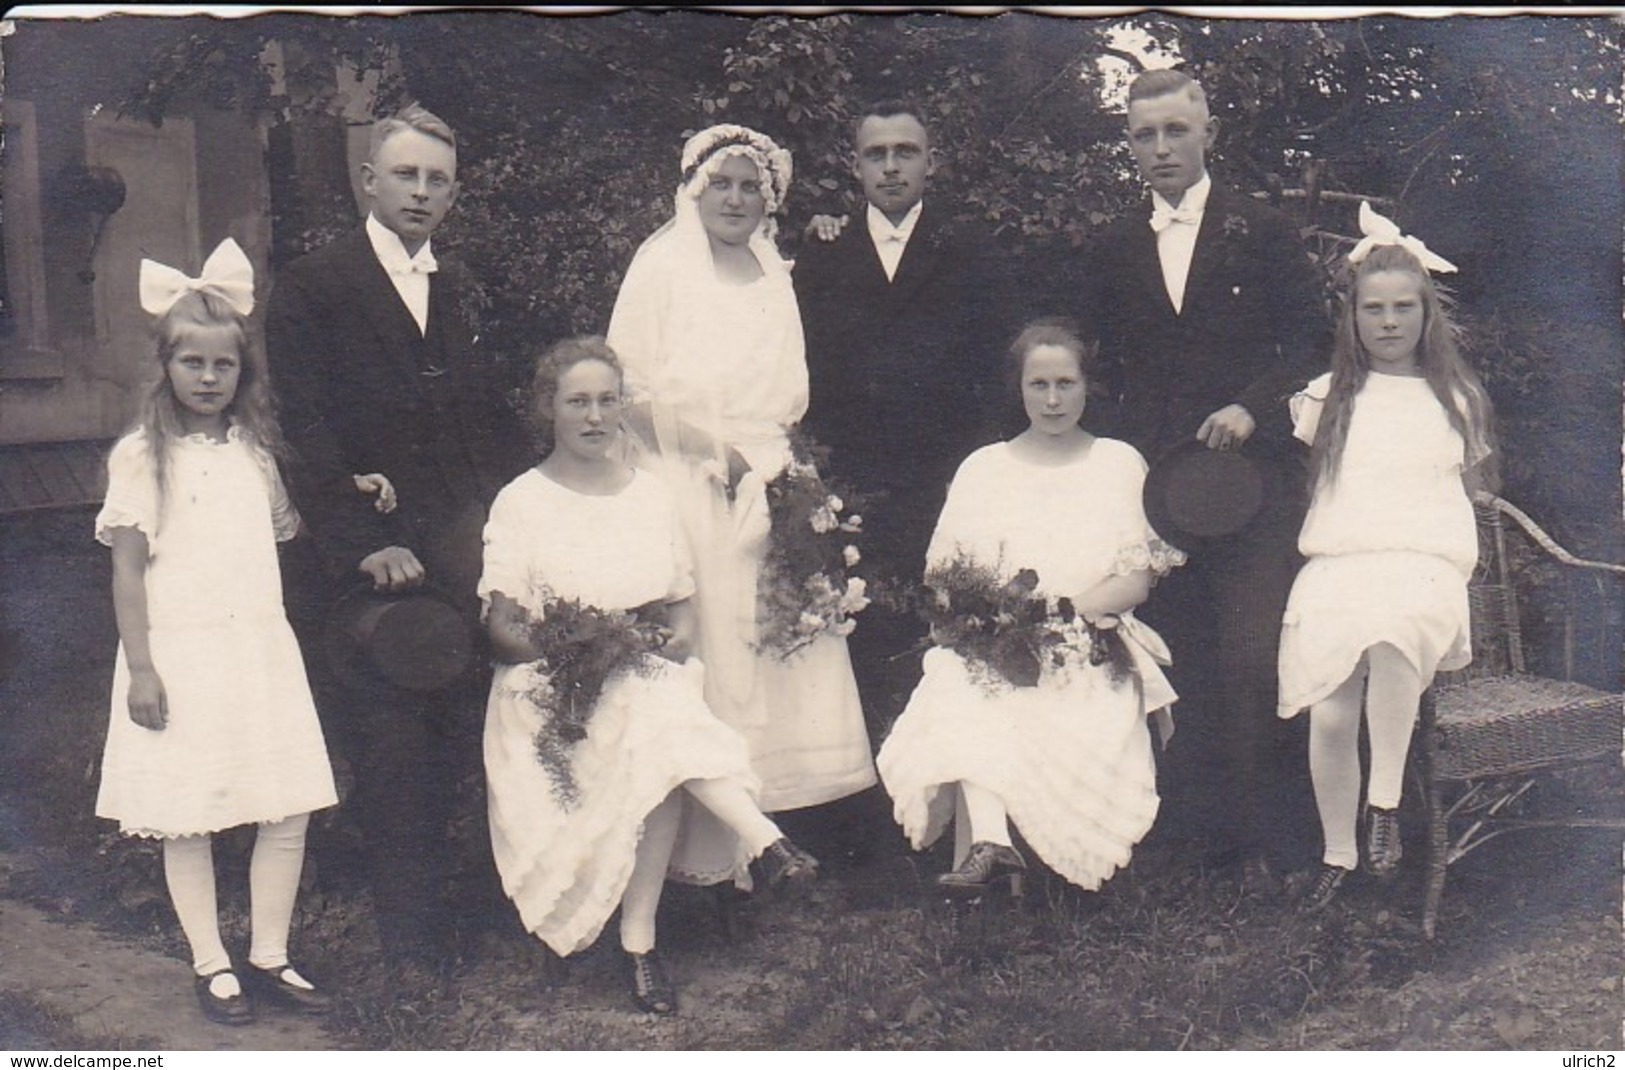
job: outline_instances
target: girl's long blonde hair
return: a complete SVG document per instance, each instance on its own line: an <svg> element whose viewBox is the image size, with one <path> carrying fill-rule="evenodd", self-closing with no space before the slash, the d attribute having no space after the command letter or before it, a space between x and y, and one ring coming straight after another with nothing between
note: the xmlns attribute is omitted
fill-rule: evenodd
<svg viewBox="0 0 1625 1070"><path fill-rule="evenodd" d="M1472 486L1493 489L1498 485L1498 459L1495 451L1492 404L1479 378L1462 356L1457 342L1458 329L1450 319L1445 298L1427 270L1414 255L1399 245L1377 245L1353 270L1345 292L1332 355L1332 376L1311 452L1311 485L1335 484L1347 438L1354 400L1371 372L1371 359L1359 340L1356 318L1361 281L1378 272L1403 272L1417 277L1423 306L1423 329L1417 348L1417 366L1466 445L1462 465Z"/></svg>
<svg viewBox="0 0 1625 1070"><path fill-rule="evenodd" d="M181 297L155 324L158 375L145 392L132 430L143 432L151 457L161 518L168 482L171 443L187 434L179 414L180 405L168 376L168 367L189 328L227 326L235 332L241 369L235 397L225 413L251 444L281 460L290 455L277 421L265 354L251 332L249 322L220 297L207 291L192 291Z"/></svg>

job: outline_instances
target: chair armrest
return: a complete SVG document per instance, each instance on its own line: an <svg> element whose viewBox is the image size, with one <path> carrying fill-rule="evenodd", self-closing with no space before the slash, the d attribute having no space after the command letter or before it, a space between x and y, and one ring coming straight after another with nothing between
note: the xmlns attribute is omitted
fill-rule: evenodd
<svg viewBox="0 0 1625 1070"><path fill-rule="evenodd" d="M1475 501L1482 505L1488 505L1515 521L1530 537L1539 546L1551 556L1562 563L1576 567L1625 574L1625 565L1590 560L1577 557L1562 547L1523 511L1506 500L1488 492L1480 492L1475 497Z"/></svg>

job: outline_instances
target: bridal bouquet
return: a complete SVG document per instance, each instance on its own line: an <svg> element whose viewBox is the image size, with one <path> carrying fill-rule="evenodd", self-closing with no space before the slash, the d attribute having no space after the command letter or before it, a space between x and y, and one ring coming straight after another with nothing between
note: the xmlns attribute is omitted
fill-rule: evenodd
<svg viewBox="0 0 1625 1070"><path fill-rule="evenodd" d="M587 737L587 725L609 679L620 672L646 674L652 671L645 657L662 649L671 637L664 604L655 602L631 611L605 610L572 599L553 599L545 603L541 617L526 621L529 637L541 654L522 696L543 713L543 723L534 740L537 758L552 780L554 796L567 808L580 801L571 763L573 747Z"/></svg>
<svg viewBox="0 0 1625 1070"><path fill-rule="evenodd" d="M820 477L817 460L825 452L802 436L791 436L791 462L766 487L770 526L767 547L758 584L757 649L786 660L824 634L847 636L856 628L852 617L870 604L865 580L853 573L862 558L856 542L862 531L862 517Z"/></svg>
<svg viewBox="0 0 1625 1070"><path fill-rule="evenodd" d="M1125 681L1134 670L1126 646L1114 628L1099 626L1085 619L1067 598L1052 599L1036 592L1040 578L1034 569L1023 569L1007 580L1000 579L1000 570L960 554L949 562L932 567L925 576L926 590L918 600L919 613L931 627L933 643L959 653L977 679L991 690L1001 686L1036 687L1046 664L1059 668L1065 665L1068 651L1087 650L1090 664L1105 665L1113 682Z"/></svg>

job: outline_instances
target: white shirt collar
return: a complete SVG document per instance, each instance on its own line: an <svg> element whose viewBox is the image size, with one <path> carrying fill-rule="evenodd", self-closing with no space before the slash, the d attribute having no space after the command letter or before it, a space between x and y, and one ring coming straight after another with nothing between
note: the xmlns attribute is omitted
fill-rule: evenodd
<svg viewBox="0 0 1625 1070"><path fill-rule="evenodd" d="M869 234L877 246L885 242L894 240L906 244L915 228L923 207L923 200L916 203L905 215L900 224L894 226L883 212L870 203L867 207L866 217Z"/></svg>
<svg viewBox="0 0 1625 1070"><path fill-rule="evenodd" d="M415 255L408 255L400 237L380 222L373 213L369 213L365 227L371 245L380 263L392 275L428 274L437 271L437 263L431 249L431 241L427 240Z"/></svg>
<svg viewBox="0 0 1625 1070"><path fill-rule="evenodd" d="M1205 205L1212 187L1210 175L1204 170L1202 177L1185 191L1178 206L1179 210L1200 216L1205 209ZM1162 208L1171 212L1177 206L1171 205L1159 192L1152 190L1153 209Z"/></svg>

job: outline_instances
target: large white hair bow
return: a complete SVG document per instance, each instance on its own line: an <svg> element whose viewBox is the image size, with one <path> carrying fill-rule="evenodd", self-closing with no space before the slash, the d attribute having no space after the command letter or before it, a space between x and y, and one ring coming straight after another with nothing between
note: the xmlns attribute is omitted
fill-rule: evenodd
<svg viewBox="0 0 1625 1070"><path fill-rule="evenodd" d="M1348 262L1358 265L1376 246L1399 245L1414 255L1427 270L1438 273L1453 273L1457 271L1456 265L1431 252L1419 238L1402 234L1397 224L1373 210L1368 202L1362 201L1358 218L1363 237L1348 255Z"/></svg>
<svg viewBox="0 0 1625 1070"><path fill-rule="evenodd" d="M139 298L142 309L155 316L165 315L181 297L190 292L210 292L224 299L239 315L248 316L254 308L253 267L245 252L233 239L227 238L219 244L206 260L199 277L192 278L173 268L143 257L139 266Z"/></svg>

